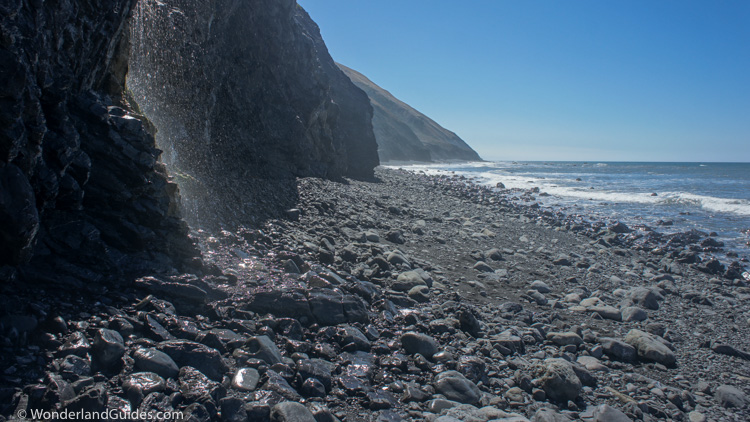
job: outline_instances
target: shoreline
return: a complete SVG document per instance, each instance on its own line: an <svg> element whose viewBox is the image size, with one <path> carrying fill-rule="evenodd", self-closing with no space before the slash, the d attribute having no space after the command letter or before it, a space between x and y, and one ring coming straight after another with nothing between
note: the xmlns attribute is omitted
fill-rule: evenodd
<svg viewBox="0 0 750 422"><path fill-rule="evenodd" d="M378 168L379 182L336 182L307 178L298 180L299 203L284 219L267 221L263 227L198 234L207 266L222 270L202 277L183 275L145 277L118 291L90 292L79 303L48 288L30 311L19 305L32 293L6 288L3 298L17 319L44 309L45 319L14 346L14 355L38 358L48 365L34 382L35 361L14 362L18 387L37 383L7 397L14 410L21 406L89 406L188 411L198 421L203 412L212 420L262 420L305 411L330 420L453 420L492 420L501 418L610 420L621 412L633 419L750 419L750 409L730 406L735 388L747 399L750 350L750 290L743 279L726 279L713 261L696 264L686 248L703 240L687 236L635 238L620 225L581 221L554 210L524 205L458 177L435 177ZM165 370L138 350L153 350L166 354L179 370ZM154 390L132 378L138 372L157 372L163 383ZM120 358L103 364L104 351L116 350ZM121 334L121 342L100 339L111 330ZM254 385L244 384L236 375L241 370ZM108 400L90 399L96 387ZM49 325L56 315L64 327ZM287 403L303 403L306 411Z"/></svg>
<svg viewBox="0 0 750 422"><path fill-rule="evenodd" d="M600 177L610 177L621 173L587 173L573 180L568 167L556 167L551 170L538 168L545 176L524 172L518 173L520 167L515 166L505 167L501 162L499 169L506 169L498 174L490 170L492 166L485 168L481 171L472 171L459 167L443 167L436 169L418 165L400 167L405 170L415 172L424 172L429 175L465 175L469 181L484 186L496 187L503 193L524 194L535 187L540 190L534 195L526 195L522 199L526 202L538 202L540 206L570 214L583 214L592 221L602 221L619 220L630 226L647 232L654 231L663 237L696 230L704 238L710 236L715 240L706 252L718 252L717 258L728 261L737 260L747 263L750 258L750 241L747 236L750 225L746 200L729 196L708 196L702 191L682 191L673 186L652 186L653 191L644 186L634 190L623 190L621 186L608 186ZM556 165L569 164L579 165L584 162L557 162ZM549 162L540 161L520 164L545 165ZM638 165L642 163L621 162L615 164ZM679 165L696 163L669 163ZM548 176L555 180L550 182Z"/></svg>

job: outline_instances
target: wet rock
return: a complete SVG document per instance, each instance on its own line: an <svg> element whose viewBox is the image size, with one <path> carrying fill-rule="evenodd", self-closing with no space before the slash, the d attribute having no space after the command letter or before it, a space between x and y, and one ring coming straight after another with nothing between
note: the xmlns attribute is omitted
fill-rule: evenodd
<svg viewBox="0 0 750 422"><path fill-rule="evenodd" d="M268 369L265 374L267 379L262 388L276 393L288 400L300 400L300 395L278 371Z"/></svg>
<svg viewBox="0 0 750 422"><path fill-rule="evenodd" d="M327 393L326 388L322 382L316 378L306 378L302 384L300 390L301 394L305 397L325 397Z"/></svg>
<svg viewBox="0 0 750 422"><path fill-rule="evenodd" d="M365 324L371 322L368 313L368 308L361 298L351 295L343 294L342 305L346 321L350 323L357 323L357 322Z"/></svg>
<svg viewBox="0 0 750 422"><path fill-rule="evenodd" d="M117 318L112 318L109 322L108 327L118 332L123 338L127 338L134 333L135 329L134 325L126 319L121 317Z"/></svg>
<svg viewBox="0 0 750 422"><path fill-rule="evenodd" d="M153 348L148 348L146 349L138 349L133 354L135 369L147 372L153 372L165 378L176 378L179 372L179 368L172 358L165 353Z"/></svg>
<svg viewBox="0 0 750 422"><path fill-rule="evenodd" d="M126 394L131 403L136 406L139 405L143 398L153 392L164 391L166 387L166 384L163 378L152 372L140 372L129 375L123 380L122 389Z"/></svg>
<svg viewBox="0 0 750 422"><path fill-rule="evenodd" d="M538 379L539 384L546 394L548 398L554 401L565 403L578 397L582 389L582 385L571 364L566 360L555 358L550 358L541 363L536 365L533 369L533 376Z"/></svg>
<svg viewBox="0 0 750 422"><path fill-rule="evenodd" d="M60 347L59 352L61 356L72 354L79 356L84 357L90 352L91 348L90 344L83 333L79 332L73 332L65 343Z"/></svg>
<svg viewBox="0 0 750 422"><path fill-rule="evenodd" d="M370 410L377 410L388 409L396 405L397 401L393 395L389 392L384 390L370 390L372 391L367 391L365 396L367 401L367 405Z"/></svg>
<svg viewBox="0 0 750 422"><path fill-rule="evenodd" d="M487 375L485 362L481 359L475 356L460 356L456 370L472 381L476 383L487 379Z"/></svg>
<svg viewBox="0 0 750 422"><path fill-rule="evenodd" d="M238 369L231 381L231 386L236 389L242 391L253 391L256 389L260 379L260 374L256 369L252 368L242 368Z"/></svg>
<svg viewBox="0 0 750 422"><path fill-rule="evenodd" d="M481 337L481 325L479 321L470 307L463 306L459 309L458 314L459 323L461 330L477 338Z"/></svg>
<svg viewBox="0 0 750 422"><path fill-rule="evenodd" d="M481 397L481 393L479 389L475 384L460 373L456 371L446 371L437 375L433 383L436 391L443 395L449 400L467 404L474 404L478 403Z"/></svg>
<svg viewBox="0 0 750 422"><path fill-rule="evenodd" d="M339 342L345 350L350 351L360 350L363 351L369 351L371 347L371 344L366 335L355 327L349 325L345 325L338 330L337 335Z"/></svg>
<svg viewBox="0 0 750 422"><path fill-rule="evenodd" d="M349 375L342 375L336 379L337 382L346 393L351 396L360 395L362 394L370 388L368 384L365 380Z"/></svg>
<svg viewBox="0 0 750 422"><path fill-rule="evenodd" d="M219 401L221 412L221 418L222 422L248 422L248 416L244 406L244 400L237 397L225 397Z"/></svg>
<svg viewBox="0 0 750 422"><path fill-rule="evenodd" d="M297 362L297 369L298 373L303 380L307 380L309 378L315 378L324 385L326 391L330 391L332 384L332 374L336 366L335 364L321 359L304 359Z"/></svg>
<svg viewBox="0 0 750 422"><path fill-rule="evenodd" d="M272 406L277 402L272 400L265 400L261 401L256 401L250 402L245 404L245 409L248 416L248 422L257 421L261 421L266 422L270 421L270 417Z"/></svg>
<svg viewBox="0 0 750 422"><path fill-rule="evenodd" d="M430 360L438 351L438 344L433 338L425 334L414 332L407 332L400 337L401 343L405 351L410 354L420 354Z"/></svg>
<svg viewBox="0 0 750 422"><path fill-rule="evenodd" d="M404 403L415 402L422 402L427 401L431 396L423 390L422 386L412 383L408 383L404 388L402 400Z"/></svg>
<svg viewBox="0 0 750 422"><path fill-rule="evenodd" d="M523 339L510 330L507 330L499 334L490 337L490 341L493 346L504 354L519 353L525 353L525 345Z"/></svg>
<svg viewBox="0 0 750 422"><path fill-rule="evenodd" d="M154 316L150 314L146 314L146 322L145 326L149 337L155 340L160 341L174 340L175 338L172 334L168 332Z"/></svg>
<svg viewBox="0 0 750 422"><path fill-rule="evenodd" d="M288 401L277 404L273 407L270 414L270 418L271 422L317 422L314 416L304 405L294 402Z"/></svg>
<svg viewBox="0 0 750 422"><path fill-rule="evenodd" d="M260 314L265 314L269 313L278 317L285 317L309 320L313 318L305 291L300 289L288 290L279 289L275 290L255 292L242 307L245 310L251 311Z"/></svg>
<svg viewBox="0 0 750 422"><path fill-rule="evenodd" d="M108 400L108 391L104 384L98 384L87 389L82 393L66 403L65 406L66 410L74 412L80 411L95 412L101 412L106 408Z"/></svg>
<svg viewBox="0 0 750 422"><path fill-rule="evenodd" d="M311 312L316 321L322 325L335 325L343 323L347 321L344 313L343 304L343 294L329 289L313 289L308 294L308 300Z"/></svg>
<svg viewBox="0 0 750 422"><path fill-rule="evenodd" d="M668 346L666 341L657 336L638 330L634 329L629 331L625 338L625 342L633 346L637 351L639 358L648 361L657 362L669 367L674 366L676 362L676 356Z"/></svg>
<svg viewBox="0 0 750 422"><path fill-rule="evenodd" d="M72 400L75 396L75 391L73 387L59 375L55 374L48 374L46 381L46 385L41 400L42 405L46 407L51 407L57 404L66 402Z"/></svg>
<svg viewBox="0 0 750 422"><path fill-rule="evenodd" d="M126 350L122 336L117 331L106 329L99 329L96 333L92 347L94 361L103 367L110 369L109 367L119 363Z"/></svg>
<svg viewBox="0 0 750 422"><path fill-rule="evenodd" d="M89 377L92 373L91 362L87 359L82 358L76 355L68 355L60 362L59 369L65 378L69 380L75 380L81 377Z"/></svg>
<svg viewBox="0 0 750 422"><path fill-rule="evenodd" d="M189 366L193 367L213 380L220 381L229 368L219 352L202 344L184 340L175 340L159 343L158 348L171 357L180 367Z"/></svg>
<svg viewBox="0 0 750 422"><path fill-rule="evenodd" d="M186 400L191 401L198 401L203 402L207 400L211 401L215 403L223 394L223 388L217 383L211 380L200 371L195 368L189 366L185 366L181 368L178 376L179 380L179 390Z"/></svg>
<svg viewBox="0 0 750 422"><path fill-rule="evenodd" d="M212 421L212 414L206 408L203 404L199 403L191 403L185 408L183 412L184 420L190 422L208 422Z"/></svg>
<svg viewBox="0 0 750 422"><path fill-rule="evenodd" d="M722 406L726 408L744 408L748 403L748 396L741 390L733 386L727 385L721 385L716 390L714 394L716 401Z"/></svg>
<svg viewBox="0 0 750 422"><path fill-rule="evenodd" d="M282 362L282 357L280 352L273 341L268 336L257 336L249 339L244 348L248 352L251 357L264 361L270 365L276 364Z"/></svg>
<svg viewBox="0 0 750 422"><path fill-rule="evenodd" d="M156 295L162 295L168 298L173 298L181 300L189 304L195 304L200 305L204 304L209 295L207 291L191 283L167 281L152 277L143 277L135 281L136 285ZM225 294L217 293L220 295L225 296Z"/></svg>

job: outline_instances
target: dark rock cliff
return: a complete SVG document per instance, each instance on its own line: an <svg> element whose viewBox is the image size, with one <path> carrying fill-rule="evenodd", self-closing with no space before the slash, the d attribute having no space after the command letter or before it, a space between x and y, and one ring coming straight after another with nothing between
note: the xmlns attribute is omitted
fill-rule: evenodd
<svg viewBox="0 0 750 422"><path fill-rule="evenodd" d="M127 23L136 0L30 2L18 0L7 0L0 3L0 176L0 279L53 280L77 286L94 285L126 274L189 268L198 254L187 236L187 227L177 213L175 184L169 182L147 121L133 112L122 98L127 64Z"/></svg>
<svg viewBox="0 0 750 422"><path fill-rule="evenodd" d="M353 83L367 93L374 109L373 125L378 147L379 158L382 162L397 161L416 161L420 162L443 161L481 161L479 155L460 138L454 133L444 128L428 117L404 103L360 73L338 63L338 65Z"/></svg>
<svg viewBox="0 0 750 422"><path fill-rule="evenodd" d="M378 160L371 120L372 109L366 95L341 72L330 57L315 23L294 0L220 0L204 2L193 0L109 0L38 2L10 0L0 3L0 173L0 278L65 281L76 286L94 285L129 274L198 270L200 259L181 217L177 184L170 181L162 158L190 193L201 191L204 216L242 214L245 209L292 205L296 193L292 176L371 177ZM156 127L166 154L155 148ZM125 89L126 75L134 91ZM142 109L155 124L140 114Z"/></svg>
<svg viewBox="0 0 750 422"><path fill-rule="evenodd" d="M191 0L141 0L132 27L131 71L127 82L144 112L159 129L157 141L165 151L165 160L185 182L182 186L192 222L201 224L219 215L221 219L238 215L238 208L260 207L255 180L284 178L296 176L342 177L370 178L378 161L377 148L371 124L372 110L366 95L339 70L328 53L317 26L294 0L222 0L206 2Z"/></svg>

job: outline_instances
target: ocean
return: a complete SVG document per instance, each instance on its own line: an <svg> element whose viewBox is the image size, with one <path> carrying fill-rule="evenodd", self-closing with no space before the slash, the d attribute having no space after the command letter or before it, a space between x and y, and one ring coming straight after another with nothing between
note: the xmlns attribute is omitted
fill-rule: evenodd
<svg viewBox="0 0 750 422"><path fill-rule="evenodd" d="M604 221L618 220L630 226L644 225L664 233L682 232L694 229L708 233L715 232L718 240L725 242L725 252L734 252L740 257L750 258L750 163L666 163L644 162L480 162L445 164L390 166L430 174L453 174L462 175L479 184L495 187L501 182L507 189L529 189L535 187L548 195L534 195L539 205L553 207L570 214L585 214Z"/></svg>

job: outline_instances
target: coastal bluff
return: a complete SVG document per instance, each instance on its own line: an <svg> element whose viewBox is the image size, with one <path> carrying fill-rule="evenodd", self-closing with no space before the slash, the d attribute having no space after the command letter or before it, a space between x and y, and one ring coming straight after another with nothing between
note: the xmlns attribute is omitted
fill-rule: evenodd
<svg viewBox="0 0 750 422"><path fill-rule="evenodd" d="M373 127L378 145L378 153L381 162L402 161L428 162L443 161L481 161L480 156L456 134L442 127L436 122L395 97L391 93L377 85L361 73L338 63L339 68L350 78L352 82L367 94L374 109Z"/></svg>

